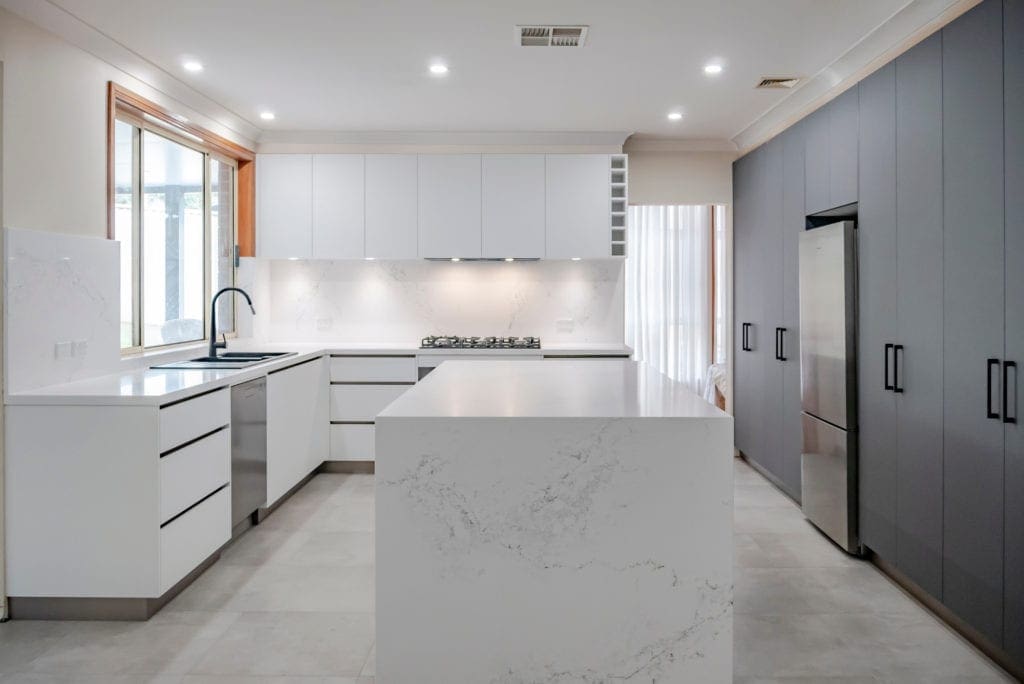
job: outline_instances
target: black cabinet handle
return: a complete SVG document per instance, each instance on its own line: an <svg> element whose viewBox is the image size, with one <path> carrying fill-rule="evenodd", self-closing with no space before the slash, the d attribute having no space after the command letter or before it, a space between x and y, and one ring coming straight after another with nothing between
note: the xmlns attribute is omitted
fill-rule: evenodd
<svg viewBox="0 0 1024 684"><path fill-rule="evenodd" d="M902 353L904 348L903 345L897 344L893 346L893 393L903 393L905 388L900 384L899 363L899 358Z"/></svg>
<svg viewBox="0 0 1024 684"><path fill-rule="evenodd" d="M891 343L886 343L884 346L884 390L894 390L894 384L890 382L890 366L889 361L890 357L890 353L894 348L895 345Z"/></svg>
<svg viewBox="0 0 1024 684"><path fill-rule="evenodd" d="M992 402L992 370L993 366L999 367L1000 363L999 359L991 358L987 359L986 380L986 412L987 418L1000 420L1000 412L993 411Z"/></svg>
<svg viewBox="0 0 1024 684"><path fill-rule="evenodd" d="M775 359L781 361L788 361L787 357L785 356L784 339L784 335L787 329L782 327L776 327L776 350Z"/></svg>
<svg viewBox="0 0 1024 684"><path fill-rule="evenodd" d="M1017 424L1017 394L1016 390L1017 378L1017 364L1013 361L1005 361L1003 364L1003 385L1002 400L1003 422L1009 424ZM1009 416L1009 405L1008 401L1009 391L1009 379L1008 374L1011 367L1014 371L1013 383L1014 382L1013 396L1014 416Z"/></svg>
<svg viewBox="0 0 1024 684"><path fill-rule="evenodd" d="M749 341L749 329L751 325L750 323L742 323L742 330L741 351L752 351Z"/></svg>

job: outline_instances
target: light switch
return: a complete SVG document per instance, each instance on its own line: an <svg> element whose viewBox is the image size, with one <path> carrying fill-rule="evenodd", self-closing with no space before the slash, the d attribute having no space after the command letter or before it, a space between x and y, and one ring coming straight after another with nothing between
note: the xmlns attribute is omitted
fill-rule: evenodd
<svg viewBox="0 0 1024 684"><path fill-rule="evenodd" d="M86 356L88 349L88 340L78 340L74 342L72 352L72 356L80 358Z"/></svg>
<svg viewBox="0 0 1024 684"><path fill-rule="evenodd" d="M70 358L73 354L73 343L70 341L61 341L55 343L55 349L54 353L56 359L65 359Z"/></svg>

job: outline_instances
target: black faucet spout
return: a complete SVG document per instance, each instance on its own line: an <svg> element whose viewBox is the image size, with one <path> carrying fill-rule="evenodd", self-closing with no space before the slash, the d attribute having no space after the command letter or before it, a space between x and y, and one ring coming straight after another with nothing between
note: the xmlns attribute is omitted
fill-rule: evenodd
<svg viewBox="0 0 1024 684"><path fill-rule="evenodd" d="M217 329L216 304L219 297L226 292L233 291L241 294L246 300L253 315L256 313L251 299L248 293L242 289L237 287L225 287L218 291L213 297L211 301L210 332L210 337L208 353L209 357L217 357L217 349L226 348L226 341L217 342Z"/></svg>

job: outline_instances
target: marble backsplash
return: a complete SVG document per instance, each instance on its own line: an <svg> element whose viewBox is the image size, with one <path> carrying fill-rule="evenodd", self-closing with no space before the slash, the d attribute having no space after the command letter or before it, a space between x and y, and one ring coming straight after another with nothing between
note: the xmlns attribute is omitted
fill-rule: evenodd
<svg viewBox="0 0 1024 684"><path fill-rule="evenodd" d="M119 315L119 243L112 240L51 232L7 228L5 232L5 363L7 391L12 393L112 372L120 364Z"/></svg>
<svg viewBox="0 0 1024 684"><path fill-rule="evenodd" d="M624 270L622 261L450 262L414 261L268 261L244 259L237 279L242 287L250 286L258 314L253 321L244 316L239 319L239 332L275 342L328 341L400 343L417 341L428 334L539 336L547 343L622 343L624 338Z"/></svg>

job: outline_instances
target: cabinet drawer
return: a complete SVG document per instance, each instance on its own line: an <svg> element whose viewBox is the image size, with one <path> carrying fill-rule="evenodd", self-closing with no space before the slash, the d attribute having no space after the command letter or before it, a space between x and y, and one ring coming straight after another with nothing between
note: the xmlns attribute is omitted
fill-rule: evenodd
<svg viewBox="0 0 1024 684"><path fill-rule="evenodd" d="M231 487L227 486L186 513L160 529L160 594L164 593L228 541L231 536Z"/></svg>
<svg viewBox="0 0 1024 684"><path fill-rule="evenodd" d="M230 422L230 393L228 387L219 390L161 408L160 413L160 429L159 450L163 453L179 445L208 433Z"/></svg>
<svg viewBox="0 0 1024 684"><path fill-rule="evenodd" d="M416 358L412 356L378 357L356 356L331 356L330 377L331 382L416 382Z"/></svg>
<svg viewBox="0 0 1024 684"><path fill-rule="evenodd" d="M160 496L161 524L173 517L221 486L230 482L230 467L231 435L230 428L225 428L202 439L165 455L160 460Z"/></svg>
<svg viewBox="0 0 1024 684"><path fill-rule="evenodd" d="M331 461L374 461L374 433L375 427L371 425L331 425Z"/></svg>
<svg viewBox="0 0 1024 684"><path fill-rule="evenodd" d="M376 415L407 390L411 385L331 385L331 421L373 421Z"/></svg>
<svg viewBox="0 0 1024 684"><path fill-rule="evenodd" d="M375 426L367 424L336 424L330 426L330 461L373 461L375 457Z"/></svg>

